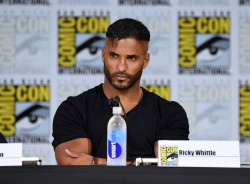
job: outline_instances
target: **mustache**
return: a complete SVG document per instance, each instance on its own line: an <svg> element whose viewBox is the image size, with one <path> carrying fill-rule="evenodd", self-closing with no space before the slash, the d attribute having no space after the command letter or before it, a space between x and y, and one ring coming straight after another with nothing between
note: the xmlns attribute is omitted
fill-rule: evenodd
<svg viewBox="0 0 250 184"><path fill-rule="evenodd" d="M116 77L118 75L126 76L128 78L132 78L133 76L125 72L115 72L111 74L111 77Z"/></svg>

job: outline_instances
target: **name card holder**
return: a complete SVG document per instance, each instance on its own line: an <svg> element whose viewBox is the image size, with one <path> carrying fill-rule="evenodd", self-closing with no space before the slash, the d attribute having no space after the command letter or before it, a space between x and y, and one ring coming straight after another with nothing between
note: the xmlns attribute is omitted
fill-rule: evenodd
<svg viewBox="0 0 250 184"><path fill-rule="evenodd" d="M21 166L22 164L22 144L20 143L0 143L0 166Z"/></svg>
<svg viewBox="0 0 250 184"><path fill-rule="evenodd" d="M159 140L158 143L158 166L165 167L172 166L195 167L240 167L240 160L239 141L173 141Z"/></svg>

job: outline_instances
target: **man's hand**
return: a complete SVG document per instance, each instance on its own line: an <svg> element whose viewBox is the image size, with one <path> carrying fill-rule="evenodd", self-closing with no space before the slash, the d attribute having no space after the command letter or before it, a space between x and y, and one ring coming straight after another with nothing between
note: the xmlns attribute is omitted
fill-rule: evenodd
<svg viewBox="0 0 250 184"><path fill-rule="evenodd" d="M55 149L55 154L57 162L60 165L90 165L92 162L93 158L91 155L92 149L91 140L87 138L80 138L76 139L59 144Z"/></svg>
<svg viewBox="0 0 250 184"><path fill-rule="evenodd" d="M158 141L156 141L154 145L154 149L155 157L158 158Z"/></svg>
<svg viewBox="0 0 250 184"><path fill-rule="evenodd" d="M55 149L55 154L57 162L60 165L90 165L93 163L93 159L95 161L94 164L99 164L103 165L107 164L107 163L106 159L95 157L91 156L92 149L91 140L87 138L80 138L69 141L68 141L58 145Z"/></svg>
<svg viewBox="0 0 250 184"><path fill-rule="evenodd" d="M93 156L87 154L82 152L82 153L71 151L69 149L65 149L66 154L70 157L72 157L72 162L71 160L70 165L91 165L93 161Z"/></svg>

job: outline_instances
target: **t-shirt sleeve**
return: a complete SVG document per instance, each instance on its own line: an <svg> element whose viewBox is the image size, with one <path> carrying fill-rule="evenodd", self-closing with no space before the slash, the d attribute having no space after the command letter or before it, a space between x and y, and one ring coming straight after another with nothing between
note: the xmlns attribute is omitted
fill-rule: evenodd
<svg viewBox="0 0 250 184"><path fill-rule="evenodd" d="M84 112L83 105L80 105L78 101L72 99L74 98L70 97L60 105L57 110L54 117L53 124L53 132L52 134L54 138L52 144L54 148L58 145L64 142L79 138L89 138L89 137L86 130L86 119L84 119Z"/></svg>
<svg viewBox="0 0 250 184"><path fill-rule="evenodd" d="M156 140L188 140L189 130L189 126L187 116L185 110L177 102L171 101L168 105L164 105L162 109L161 110L161 120L159 133L156 138Z"/></svg>

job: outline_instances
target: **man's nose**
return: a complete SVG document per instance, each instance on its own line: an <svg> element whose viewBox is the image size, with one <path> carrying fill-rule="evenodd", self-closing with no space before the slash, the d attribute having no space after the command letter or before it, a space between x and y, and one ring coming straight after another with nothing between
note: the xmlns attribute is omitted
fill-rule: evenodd
<svg viewBox="0 0 250 184"><path fill-rule="evenodd" d="M116 68L119 72L123 72L127 71L128 68L126 67L128 67L127 64L127 63L125 58L121 58L118 62L117 64L117 68Z"/></svg>

